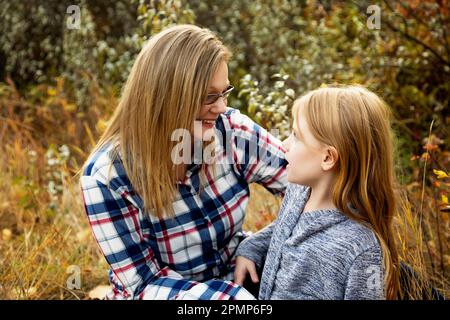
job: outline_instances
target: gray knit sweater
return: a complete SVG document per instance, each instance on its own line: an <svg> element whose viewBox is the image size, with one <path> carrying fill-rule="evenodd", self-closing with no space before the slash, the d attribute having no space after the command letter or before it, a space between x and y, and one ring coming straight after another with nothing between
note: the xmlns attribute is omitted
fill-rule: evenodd
<svg viewBox="0 0 450 320"><path fill-rule="evenodd" d="M310 188L294 184L289 184L277 219L267 227L242 241L236 252L236 256L243 256L255 262L258 267L264 266L260 284L259 299L263 300L272 299L385 299L381 248L373 231L359 223L346 217L339 210L318 210L303 212L303 208L309 197Z"/></svg>

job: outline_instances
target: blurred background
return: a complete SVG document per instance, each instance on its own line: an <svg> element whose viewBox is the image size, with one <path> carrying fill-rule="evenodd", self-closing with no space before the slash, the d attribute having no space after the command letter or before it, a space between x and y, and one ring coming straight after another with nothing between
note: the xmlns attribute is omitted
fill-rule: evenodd
<svg viewBox="0 0 450 320"><path fill-rule="evenodd" d="M399 182L405 195L404 214L395 220L401 258L448 297L450 292L449 201L450 45L450 1L409 0L397 1L260 0L180 1L119 0L91 1L46 0L0 1L0 299L90 299L102 297L108 284L106 263L90 231L84 211L76 173L105 127L119 99L121 89L136 56L147 39L167 26L189 23L209 28L218 35L234 54L229 66L230 81L237 89L229 100L229 105L240 110L268 129L278 129L280 139L288 133L290 110L293 100L307 91L329 83L362 83L382 96L392 108L395 116L394 127L397 138L396 158ZM261 187L252 185L245 229L255 232L274 219L280 202Z"/></svg>

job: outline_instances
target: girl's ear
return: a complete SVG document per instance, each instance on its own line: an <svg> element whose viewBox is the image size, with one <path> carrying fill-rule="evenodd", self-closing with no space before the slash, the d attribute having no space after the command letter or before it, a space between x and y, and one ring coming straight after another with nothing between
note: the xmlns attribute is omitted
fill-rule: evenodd
<svg viewBox="0 0 450 320"><path fill-rule="evenodd" d="M321 166L324 171L328 171L333 169L338 161L339 157L339 155L336 149L337 148L335 148L331 146L327 146L324 151L324 154Z"/></svg>

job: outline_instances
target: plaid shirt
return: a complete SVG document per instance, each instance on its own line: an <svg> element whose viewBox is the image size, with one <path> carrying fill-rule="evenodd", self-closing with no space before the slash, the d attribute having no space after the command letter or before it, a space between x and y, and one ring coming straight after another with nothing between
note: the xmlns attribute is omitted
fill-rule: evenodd
<svg viewBox="0 0 450 320"><path fill-rule="evenodd" d="M109 277L113 290L107 294L106 299L255 299L248 291L232 282L235 264L234 254L239 243L243 238L242 226L249 195L249 183L255 182L261 184L274 194L283 195L287 185L285 152L279 140L235 109L227 108L226 112L216 120L216 138L220 132L217 145L222 160L226 157L234 161L219 161L214 165L215 172L211 170L213 165L206 165L206 183L203 190L199 191L200 164L189 164L184 182L178 182L176 196L172 204L176 217L160 219L144 210L142 199L132 188L120 159L111 160L112 144L107 144L88 159L80 181L87 216L95 237L110 267ZM222 152L227 143L231 146L229 151ZM251 152L253 146L258 152Z"/></svg>

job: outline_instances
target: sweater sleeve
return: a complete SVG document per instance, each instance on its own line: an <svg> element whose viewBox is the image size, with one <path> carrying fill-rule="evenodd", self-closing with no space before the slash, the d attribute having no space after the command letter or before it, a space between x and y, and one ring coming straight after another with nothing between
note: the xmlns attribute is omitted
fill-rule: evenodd
<svg viewBox="0 0 450 320"><path fill-rule="evenodd" d="M236 256L242 256L255 262L256 265L259 269L263 265L267 252L270 243L273 230L276 220L261 230L254 234L243 240L238 247L236 252Z"/></svg>
<svg viewBox="0 0 450 320"><path fill-rule="evenodd" d="M345 300L385 300L384 283L384 279L381 252L379 246L373 246L364 251L356 257L351 266L348 274L344 297Z"/></svg>
<svg viewBox="0 0 450 320"><path fill-rule="evenodd" d="M285 195L276 219L271 223L261 230L242 241L238 247L236 252L236 256L242 256L255 262L257 267L261 268L264 263L274 230L275 227L278 222L292 206L293 202L297 202L306 198L308 189L300 185L292 184L288 184L285 191Z"/></svg>

